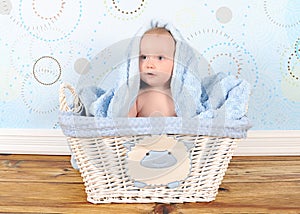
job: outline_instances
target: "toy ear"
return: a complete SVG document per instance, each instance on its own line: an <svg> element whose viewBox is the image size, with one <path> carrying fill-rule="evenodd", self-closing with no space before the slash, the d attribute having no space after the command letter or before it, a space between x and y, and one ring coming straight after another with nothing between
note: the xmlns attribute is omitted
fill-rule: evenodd
<svg viewBox="0 0 300 214"><path fill-rule="evenodd" d="M194 144L191 142L183 142L187 150L188 151L194 147Z"/></svg>
<svg viewBox="0 0 300 214"><path fill-rule="evenodd" d="M127 142L123 144L124 147L130 151L131 151L131 148L135 146L135 144L130 142Z"/></svg>

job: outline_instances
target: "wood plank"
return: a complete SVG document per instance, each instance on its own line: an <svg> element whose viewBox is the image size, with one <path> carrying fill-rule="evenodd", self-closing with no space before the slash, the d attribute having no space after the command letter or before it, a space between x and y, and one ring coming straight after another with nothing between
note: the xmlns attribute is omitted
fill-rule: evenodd
<svg viewBox="0 0 300 214"><path fill-rule="evenodd" d="M0 160L36 160L41 162L46 161L54 162L57 161L61 161L67 163L69 160L70 156L56 155L57 156L47 155L25 155L5 154L0 154Z"/></svg>
<svg viewBox="0 0 300 214"><path fill-rule="evenodd" d="M79 173L70 167L69 156L48 156L26 155L0 155L0 212L7 213L11 212L16 213L126 213L220 213L299 213L300 207L299 203L300 199L300 157L233 157L223 181L217 197L215 201L208 203L158 204L101 204L95 205L86 201L86 196L83 184Z"/></svg>
<svg viewBox="0 0 300 214"><path fill-rule="evenodd" d="M266 158L257 157L257 159L250 158L249 160L236 158L234 157L229 166L226 172L226 182L259 182L280 181L284 180L287 181L291 181L300 182L300 159L296 158L288 157L282 158L284 157L273 158L273 161L270 157Z"/></svg>
<svg viewBox="0 0 300 214"><path fill-rule="evenodd" d="M149 212L153 211L153 205L149 204L138 204L124 205L120 204L104 205L93 205L85 201L84 187L76 184L61 184L29 183L5 183L1 183L0 186L2 193L0 197L0 209L3 211L8 208L15 207L14 210L18 207L24 208L24 206L29 207L39 207L40 212L59 212L82 208L96 210L111 208L121 211L125 206L127 211L121 213L141 213L135 212L137 208L142 209ZM299 196L300 189L296 185L291 185L286 182L260 183L250 183L242 188L240 183L231 183L229 184L224 181L217 197L215 201L208 203L193 203L177 204L173 209L183 213L197 213L195 210L206 208L208 210L219 210L219 212L226 212L243 209L254 210L258 212L269 210L288 211L300 209L299 204L300 197Z"/></svg>
<svg viewBox="0 0 300 214"><path fill-rule="evenodd" d="M25 155L0 155L0 181L6 181L23 182L25 177L28 182L53 182L51 183L63 182L82 183L82 180L78 171L73 169L70 164L68 160L71 157L63 156L47 156Z"/></svg>

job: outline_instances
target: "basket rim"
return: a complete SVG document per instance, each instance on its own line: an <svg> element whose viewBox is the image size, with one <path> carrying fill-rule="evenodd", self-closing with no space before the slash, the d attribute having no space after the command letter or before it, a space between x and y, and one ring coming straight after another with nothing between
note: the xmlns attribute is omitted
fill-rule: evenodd
<svg viewBox="0 0 300 214"><path fill-rule="evenodd" d="M59 124L64 134L69 137L81 137L85 138L87 137L92 138L102 136L115 136L142 135L173 134L202 135L219 137L240 138L246 138L247 132L251 127L251 126L247 117L245 117L240 120L229 120L223 121L212 119L186 118L178 117L146 117L130 118L124 117L116 118L92 117L82 116L76 113L60 111L59 116Z"/></svg>

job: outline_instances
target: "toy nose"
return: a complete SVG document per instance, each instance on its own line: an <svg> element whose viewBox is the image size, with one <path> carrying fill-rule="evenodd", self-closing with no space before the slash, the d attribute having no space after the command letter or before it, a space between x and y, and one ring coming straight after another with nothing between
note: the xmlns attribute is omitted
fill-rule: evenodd
<svg viewBox="0 0 300 214"><path fill-rule="evenodd" d="M173 166L177 163L177 159L175 158L173 154L172 154L168 151L160 151L150 150L146 155L140 162L141 165L147 168L160 168L160 169L164 168L168 168Z"/></svg>

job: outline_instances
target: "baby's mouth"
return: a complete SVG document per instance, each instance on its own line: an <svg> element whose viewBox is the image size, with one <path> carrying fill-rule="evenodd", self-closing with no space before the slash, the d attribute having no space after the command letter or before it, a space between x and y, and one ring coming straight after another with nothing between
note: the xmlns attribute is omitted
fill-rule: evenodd
<svg viewBox="0 0 300 214"><path fill-rule="evenodd" d="M154 72L149 71L145 73L147 74L145 75L151 76L155 76L157 74Z"/></svg>

